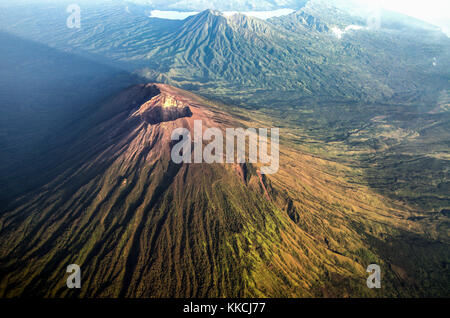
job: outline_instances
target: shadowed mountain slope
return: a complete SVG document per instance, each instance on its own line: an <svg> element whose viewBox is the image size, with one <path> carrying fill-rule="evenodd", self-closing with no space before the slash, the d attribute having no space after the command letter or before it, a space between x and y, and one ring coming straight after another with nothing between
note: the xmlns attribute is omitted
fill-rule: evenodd
<svg viewBox="0 0 450 318"><path fill-rule="evenodd" d="M141 81L138 77L115 67L109 66L29 40L0 31L0 184L0 203L36 185L33 181L41 181L45 179L41 174L41 179L32 177L54 166L54 159L60 155L47 156L48 152L67 142L77 133L73 124L91 113L90 107L97 104L117 92Z"/></svg>

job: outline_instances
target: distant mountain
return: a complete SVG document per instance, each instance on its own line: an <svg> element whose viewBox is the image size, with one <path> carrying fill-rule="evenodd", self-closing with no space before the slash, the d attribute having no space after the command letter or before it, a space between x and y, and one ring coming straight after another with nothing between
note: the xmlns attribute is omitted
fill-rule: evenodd
<svg viewBox="0 0 450 318"><path fill-rule="evenodd" d="M149 61L158 61L157 65L148 63L148 69L163 75L167 82L183 86L184 81L189 80L190 87L213 94L212 90L228 92L239 91L243 86L248 90L286 91L293 90L305 96L312 96L319 100L337 100L341 99L388 102L392 99L395 91L415 90L418 85L422 85L423 95L434 99L437 86L441 89L448 84L440 77L446 72L443 67L433 68L431 62L433 58L439 58L445 66L450 64L446 48L450 48L450 40L437 31L421 29L424 38L412 44L411 38L417 39L418 32L411 29L395 31L392 25L379 30L367 30L364 19L352 16L334 7L328 8L319 3L312 2L299 11L287 16L264 21L241 15L226 17L217 12L207 11L187 19L172 33L154 41L154 47L145 54ZM156 79L148 71L149 79ZM410 53L420 52L419 56Z"/></svg>
<svg viewBox="0 0 450 318"><path fill-rule="evenodd" d="M304 3L304 5L295 12L289 15L269 19L276 24L280 24L294 31L299 31L295 27L310 26L310 28L319 27L318 31L327 31L334 27L344 29L349 26L357 26L370 29L379 28L379 31L384 30L401 30L406 32L415 30L416 32L433 31L440 34L439 28L423 21L395 12L380 8L372 7L349 0L334 0L330 1L324 0L309 0Z"/></svg>
<svg viewBox="0 0 450 318"><path fill-rule="evenodd" d="M354 12L336 1L311 0L302 3L298 10L293 14L265 21L242 15L228 17L210 9L181 21L173 21L146 17L140 14L128 13L123 7L112 4L102 7L100 20L95 6L84 9L83 26L80 30L68 30L64 24L39 33L39 18L28 19L24 24L16 15L23 15L23 10L4 16L4 27L13 32L25 33L50 45L123 67L129 71L137 72L151 81L163 82L195 91L214 98L258 107L260 100L253 98L253 94L273 96L282 90L284 102L292 102L307 98L316 102L351 101L390 103L397 103L396 92L410 94L419 88L421 99L414 102L434 103L439 92L447 86L446 74L450 66L450 39L442 33L426 24L399 14L383 13L380 29L366 27L368 14L361 11ZM433 59L440 61L433 67ZM61 13L51 11L54 16Z"/></svg>
<svg viewBox="0 0 450 318"><path fill-rule="evenodd" d="M307 32L308 30L316 30L322 32L328 32L334 27L345 28L346 26L355 24L362 25L366 23L365 19L361 16L352 15L347 11L345 7L337 6L335 1L311 0L309 1L305 1L304 5L295 12L286 16L271 19L270 21L277 25L281 25L290 30L296 32L300 31Z"/></svg>
<svg viewBox="0 0 450 318"><path fill-rule="evenodd" d="M153 43L154 48L147 51L146 55L149 61L159 61L154 64L150 64L149 68L164 75L169 82L177 82L179 78L184 80L189 79L191 85L199 84L229 87L244 85L248 88L278 88L297 87L303 85L297 81L286 83L286 78L292 78L296 72L300 72L307 78L307 65L310 59L305 56L301 64L294 55L301 56L302 48L296 47L289 37L289 33L264 21L242 15L227 17L216 11L207 10L198 15L187 18L178 28ZM287 65L291 65L291 70L287 69Z"/></svg>

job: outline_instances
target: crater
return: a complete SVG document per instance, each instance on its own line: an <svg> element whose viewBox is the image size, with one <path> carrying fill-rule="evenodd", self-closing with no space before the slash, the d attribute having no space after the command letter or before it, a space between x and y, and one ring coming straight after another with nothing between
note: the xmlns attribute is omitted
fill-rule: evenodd
<svg viewBox="0 0 450 318"><path fill-rule="evenodd" d="M139 116L147 123L153 125L165 122L173 121L179 119L179 118L190 117L192 116L192 112L188 104L182 99L163 91L156 86L157 94L149 100L140 106L139 110L134 114Z"/></svg>

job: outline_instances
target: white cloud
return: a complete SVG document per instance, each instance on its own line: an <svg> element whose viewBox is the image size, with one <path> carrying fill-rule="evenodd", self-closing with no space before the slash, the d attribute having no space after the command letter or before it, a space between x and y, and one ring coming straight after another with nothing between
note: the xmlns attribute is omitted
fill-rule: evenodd
<svg viewBox="0 0 450 318"><path fill-rule="evenodd" d="M198 14L200 12L189 12L171 11L152 10L150 13L150 17L166 19L178 20L182 20L190 16Z"/></svg>
<svg viewBox="0 0 450 318"><path fill-rule="evenodd" d="M255 17L261 19L268 19L273 17L277 17L290 14L291 13L295 11L291 9L277 9L279 10L265 11L249 11L245 12L231 11L227 11L223 13L227 16L233 15L239 13L249 16Z"/></svg>
<svg viewBox="0 0 450 318"><path fill-rule="evenodd" d="M289 14L295 11L291 9L277 9L279 10L265 11L247 11L243 12L235 11L226 11L222 13L226 16L230 16L239 13L249 16L255 17L261 19L267 19L272 17L276 17ZM152 10L150 13L150 17L169 19L180 20L184 19L188 17L200 13L198 12L192 12L170 11Z"/></svg>
<svg viewBox="0 0 450 318"><path fill-rule="evenodd" d="M343 30L337 27L334 27L331 29L334 35L339 39L341 39L344 34L350 31L352 31L365 30L369 28L357 25L349 25Z"/></svg>
<svg viewBox="0 0 450 318"><path fill-rule="evenodd" d="M371 0L354 0L354 1L374 7L380 7L405 14L435 25L440 27L450 35L450 0Z"/></svg>

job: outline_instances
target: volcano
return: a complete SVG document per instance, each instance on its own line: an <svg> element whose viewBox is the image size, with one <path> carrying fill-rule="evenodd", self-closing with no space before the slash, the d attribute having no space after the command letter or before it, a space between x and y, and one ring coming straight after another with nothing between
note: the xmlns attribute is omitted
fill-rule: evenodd
<svg viewBox="0 0 450 318"><path fill-rule="evenodd" d="M414 294L421 290L414 281L414 262L408 267L402 267L398 254L392 254L400 244L391 233L410 233L410 241L419 242L408 219L408 211L369 189L344 181L345 167L306 154L284 145L280 149L280 171L272 176L261 175L257 164L185 163L176 164L171 160L172 132L179 127L194 132L194 121L202 121L204 128L248 127L253 123L226 112L223 106L191 93L165 84L142 84L127 89L99 106L78 124L82 132L76 140L64 146L53 180L9 203L0 213L0 297L32 296L51 297L251 297L378 296L377 291L365 288L366 266L375 260L386 270L385 295ZM81 267L81 289L68 289L66 285L66 267L75 263ZM420 246L406 248L404 258L413 259L425 251ZM445 252L445 245L428 243L427 251Z"/></svg>
<svg viewBox="0 0 450 318"><path fill-rule="evenodd" d="M263 293L256 284L255 272L265 272L271 251L266 242L282 239L273 227L279 222L276 211L265 193L266 187L263 179L251 165L197 164L174 164L170 157L172 131L177 128L193 129L194 120L201 120L204 127L227 127L237 122L210 102L192 94L164 84L146 84L132 87L113 98L97 109L83 125L90 126L78 140L66 147L66 155L60 160L62 173L47 185L13 202L1 216L1 296L31 295L62 296L75 292L67 289L63 276L68 263L78 264L81 268L85 290L81 289L81 295L90 296L168 297L173 296L206 297L257 295ZM258 284L272 284L274 280L281 282L280 274L267 271L267 280Z"/></svg>

